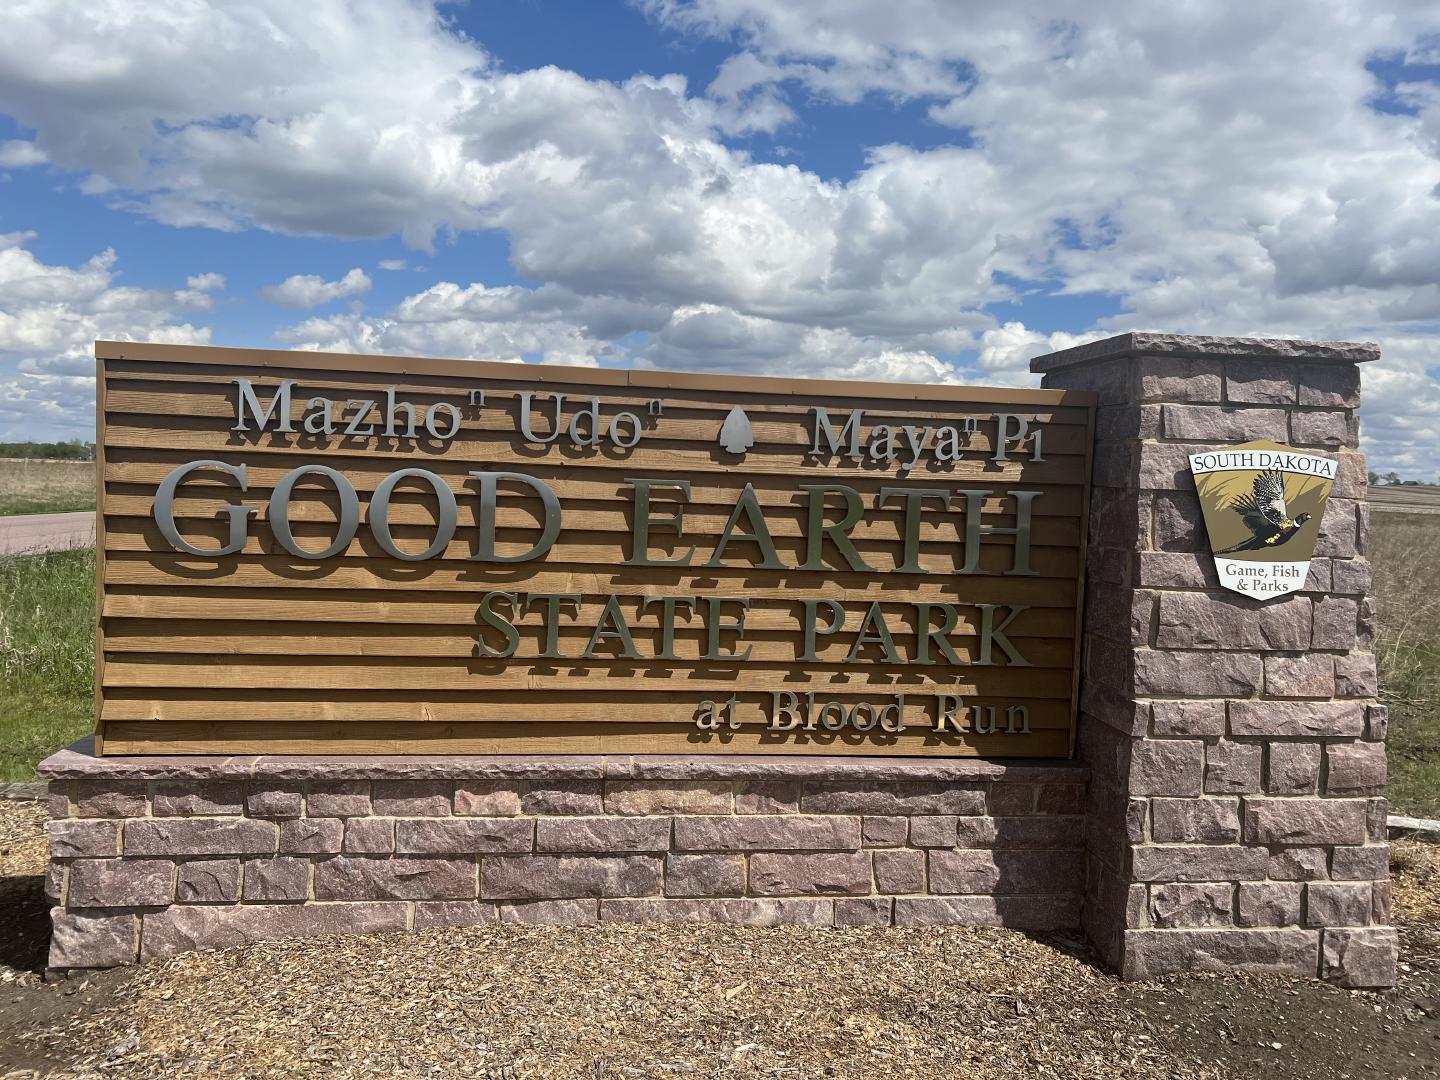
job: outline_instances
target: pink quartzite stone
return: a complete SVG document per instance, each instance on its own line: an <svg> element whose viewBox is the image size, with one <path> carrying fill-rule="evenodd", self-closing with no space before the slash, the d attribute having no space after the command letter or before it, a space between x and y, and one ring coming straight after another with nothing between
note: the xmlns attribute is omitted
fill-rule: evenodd
<svg viewBox="0 0 1440 1080"><path fill-rule="evenodd" d="M927 815L910 818L909 843L915 848L953 848L957 846L957 824L963 820L951 815ZM963 846L989 846L994 836L992 819L979 817L962 819L966 822L972 822L989 830L982 843L963 844Z"/></svg>
<svg viewBox="0 0 1440 1080"><path fill-rule="evenodd" d="M1141 650L1135 654L1135 689L1138 694L1164 696L1187 694L1216 697L1243 697L1258 691L1263 680L1261 657L1248 653L1190 653L1155 650Z"/></svg>
<svg viewBox="0 0 1440 1080"><path fill-rule="evenodd" d="M477 901L417 901L414 906L413 929L418 930L431 928L472 926L495 921L499 916L495 905Z"/></svg>
<svg viewBox="0 0 1440 1080"><path fill-rule="evenodd" d="M598 901L594 899L568 899L564 900L542 900L498 905L500 922L540 925L577 925L592 924L598 921L599 913Z"/></svg>
<svg viewBox="0 0 1440 1080"><path fill-rule="evenodd" d="M642 855L619 856L500 855L483 857L481 864L480 898L485 899L535 899L659 895L662 890L662 872L660 859Z"/></svg>
<svg viewBox="0 0 1440 1080"><path fill-rule="evenodd" d="M308 899L310 890L310 860L299 857L277 857L279 858L247 860L244 867L243 897L248 901L275 901L300 902Z"/></svg>
<svg viewBox="0 0 1440 1080"><path fill-rule="evenodd" d="M1224 880L1251 880L1264 878L1269 854L1262 848L1231 846L1188 846L1176 845L1154 846L1143 845L1134 848L1132 854L1132 875L1134 880L1144 882L1180 881L1197 882Z"/></svg>
<svg viewBox="0 0 1440 1080"><path fill-rule="evenodd" d="M888 897L851 897L853 898L836 898L834 910L834 926L839 927L880 927L892 925L892 900Z"/></svg>
<svg viewBox="0 0 1440 1080"><path fill-rule="evenodd" d="M991 893L1001 895L1038 894L1070 891L1083 880L1083 863L1079 852L1045 852L970 850L953 851L931 850L928 854L929 886L933 894L957 894Z"/></svg>
<svg viewBox="0 0 1440 1080"><path fill-rule="evenodd" d="M333 854L340 852L344 824L339 818L306 818L286 820L281 823L278 851L282 854Z"/></svg>
<svg viewBox="0 0 1440 1080"><path fill-rule="evenodd" d="M1359 929L1328 929L1324 930L1320 974L1325 980L1347 987L1389 987L1395 984L1399 944L1397 931L1389 926Z"/></svg>
<svg viewBox="0 0 1440 1080"><path fill-rule="evenodd" d="M1366 926L1370 920L1372 896L1372 887L1369 882L1353 883L1313 882L1306 887L1306 925L1313 927L1350 926Z"/></svg>
<svg viewBox="0 0 1440 1080"><path fill-rule="evenodd" d="M346 903L342 904L258 904L239 906L175 906L143 916L141 930L141 958L147 961L199 949L233 948L253 942L341 933L374 933L405 930L407 919L405 903Z"/></svg>
<svg viewBox="0 0 1440 1080"><path fill-rule="evenodd" d="M613 781L605 783L604 808L607 813L624 815L705 814L730 814L733 808L731 785L728 781Z"/></svg>
<svg viewBox="0 0 1440 1080"><path fill-rule="evenodd" d="M1319 931L1298 929L1185 929L1181 930L1129 930L1125 932L1125 960L1123 978L1144 979L1179 971L1230 971L1238 969L1259 972L1270 972L1313 978L1318 968Z"/></svg>
<svg viewBox="0 0 1440 1080"><path fill-rule="evenodd" d="M1382 743L1362 742L1350 744L1331 744L1326 747L1326 793L1333 795L1373 795L1382 792L1386 781L1387 767L1385 748Z"/></svg>
<svg viewBox="0 0 1440 1080"><path fill-rule="evenodd" d="M878 850L873 854L875 883L877 892L895 894L920 893L926 892L925 875L925 853L917 849Z"/></svg>
<svg viewBox="0 0 1440 1080"><path fill-rule="evenodd" d="M396 822L396 852L402 854L476 854L480 853L523 852L531 850L534 823L528 819L506 818L423 819L402 819Z"/></svg>
<svg viewBox="0 0 1440 1080"><path fill-rule="evenodd" d="M110 859L78 859L70 868L67 902L70 908L155 906L169 904L173 897L174 864L166 859Z"/></svg>
<svg viewBox="0 0 1440 1080"><path fill-rule="evenodd" d="M182 903L200 903L233 902L240 898L241 865L239 859L198 859L180 863L177 868L175 900Z"/></svg>
<svg viewBox="0 0 1440 1080"><path fill-rule="evenodd" d="M532 783L521 799L522 813L529 815L597 815L604 812L600 780L575 780L558 783Z"/></svg>
<svg viewBox="0 0 1440 1080"><path fill-rule="evenodd" d="M154 816L205 816L238 815L243 811L245 802L242 783L235 781L158 784L153 799Z"/></svg>
<svg viewBox="0 0 1440 1080"><path fill-rule="evenodd" d="M895 847L903 845L906 841L911 818L899 816L867 816L862 819L862 844L867 847Z"/></svg>
<svg viewBox="0 0 1440 1080"><path fill-rule="evenodd" d="M1302 651L1309 649L1313 630L1311 601L1301 595L1260 603L1245 597L1199 593L1168 592L1162 594L1157 639L1159 648ZM1224 692L1213 695L1203 682L1176 692L1185 697L1225 696ZM1250 657L1257 669L1262 665L1259 657ZM1237 673L1234 677L1237 682L1247 680ZM1258 689L1260 680L1248 680ZM1205 659L1191 658L1197 665Z"/></svg>
<svg viewBox="0 0 1440 1080"><path fill-rule="evenodd" d="M1276 742L1270 745L1265 790L1272 795L1291 795L1314 794L1318 789L1322 750L1321 744L1317 742Z"/></svg>
<svg viewBox="0 0 1440 1080"><path fill-rule="evenodd" d="M1335 657L1335 667L1336 695L1345 698L1361 698L1374 697L1378 692L1376 661L1374 653L1352 653Z"/></svg>
<svg viewBox="0 0 1440 1080"><path fill-rule="evenodd" d="M81 781L72 784L70 794L73 804L74 816L84 818L132 818L145 816L149 810L145 784L132 782Z"/></svg>
<svg viewBox="0 0 1440 1080"><path fill-rule="evenodd" d="M1296 926L1300 920L1303 885L1298 882L1243 882L1238 885L1236 900L1236 923L1243 928Z"/></svg>
<svg viewBox="0 0 1440 1080"><path fill-rule="evenodd" d="M246 798L246 813L253 818L298 818L304 814L304 799L302 789L297 785L257 785L252 786Z"/></svg>
<svg viewBox="0 0 1440 1080"><path fill-rule="evenodd" d="M50 967L58 969L83 968L102 968L135 963L137 949L136 916L132 913L74 912L54 907L51 912L52 932L48 962Z"/></svg>
<svg viewBox="0 0 1440 1080"><path fill-rule="evenodd" d="M897 897L894 901L894 924L898 927L943 926L1000 926L1023 930L1048 931L1078 927L1080 923L1079 895L1067 894L1035 896L991 896L985 895L910 897Z"/></svg>
<svg viewBox="0 0 1440 1080"><path fill-rule="evenodd" d="M950 783L857 783L808 783L802 795L801 810L807 814L870 814L893 815L922 814L979 814L985 812L985 797L983 789Z"/></svg>
<svg viewBox="0 0 1440 1080"><path fill-rule="evenodd" d="M384 899L473 899L476 895L476 868L473 860L454 858L374 858L342 856L318 861L314 868L314 891L317 899L351 900Z"/></svg>
<svg viewBox="0 0 1440 1080"><path fill-rule="evenodd" d="M454 799L454 812L458 815L491 816L515 816L521 813L521 792L514 781L481 781L471 780L457 784Z"/></svg>
<svg viewBox="0 0 1440 1080"><path fill-rule="evenodd" d="M798 812L801 784L797 781L741 781L734 785L734 806L736 814L777 814Z"/></svg>
<svg viewBox="0 0 1440 1080"><path fill-rule="evenodd" d="M758 853L750 857L750 892L758 896L862 895L873 893L873 886L870 855L864 852L849 853Z"/></svg>
<svg viewBox="0 0 1440 1080"><path fill-rule="evenodd" d="M991 815L1014 815L1031 814L1035 812L1037 790L1035 785L1004 783L998 783L991 786L988 809Z"/></svg>
<svg viewBox="0 0 1440 1080"><path fill-rule="evenodd" d="M1336 847L1331 858L1331 877L1335 879L1383 880L1389 877L1390 846L1384 842L1360 847Z"/></svg>
<svg viewBox="0 0 1440 1080"><path fill-rule="evenodd" d="M1149 740L1136 743L1132 750L1129 788L1132 794L1142 795L1198 796L1202 790L1205 755L1205 745L1198 740Z"/></svg>
<svg viewBox="0 0 1440 1080"><path fill-rule="evenodd" d="M1269 361L1240 361L1226 364L1224 369L1226 400L1239 403L1272 404L1294 404L1297 398L1295 364Z"/></svg>
<svg viewBox="0 0 1440 1080"><path fill-rule="evenodd" d="M119 822L105 819L60 819L46 822L51 858L105 857L119 855Z"/></svg>
<svg viewBox="0 0 1440 1080"><path fill-rule="evenodd" d="M601 902L601 920L608 922L639 923L689 923L716 922L768 927L781 926L824 927L833 924L833 901L803 898L763 899L606 899Z"/></svg>
<svg viewBox="0 0 1440 1080"><path fill-rule="evenodd" d="M679 851L837 850L851 851L860 849L860 818L852 816L795 816L678 817L674 819L674 848Z"/></svg>
<svg viewBox="0 0 1440 1080"><path fill-rule="evenodd" d="M1305 654L1297 656L1272 655L1264 657L1265 693L1273 697L1332 697L1335 692L1335 658L1327 654Z"/></svg>
<svg viewBox="0 0 1440 1080"><path fill-rule="evenodd" d="M1230 725L1232 734L1244 736L1320 737L1358 737L1364 729L1364 708L1357 702L1261 701L1249 700L1230 702Z"/></svg>
<svg viewBox="0 0 1440 1080"><path fill-rule="evenodd" d="M1216 798L1154 798L1151 803L1152 827L1153 838L1160 843L1231 843L1238 841L1240 833L1239 799L1220 797Z"/></svg>
<svg viewBox="0 0 1440 1080"><path fill-rule="evenodd" d="M454 784L446 779L434 780L376 780L372 788L372 799L373 811L378 815L438 817L450 816Z"/></svg>
<svg viewBox="0 0 1440 1080"><path fill-rule="evenodd" d="M1279 847L1272 850L1268 865L1268 878L1279 881L1303 881L1322 880L1328 878L1327 849L1320 847Z"/></svg>
<svg viewBox="0 0 1440 1080"><path fill-rule="evenodd" d="M1220 736L1226 734L1226 706L1224 701L1156 701L1151 704L1153 734L1157 736Z"/></svg>
<svg viewBox="0 0 1440 1080"><path fill-rule="evenodd" d="M311 817L367 817L372 811L369 782L356 780L337 780L311 784L307 798L307 815Z"/></svg>
<svg viewBox="0 0 1440 1080"><path fill-rule="evenodd" d="M123 850L126 856L143 855L171 856L268 854L277 851L278 826L275 822L244 819L178 819L129 820L123 827Z"/></svg>
<svg viewBox="0 0 1440 1080"><path fill-rule="evenodd" d="M1250 799L1245 800L1243 814L1245 843L1251 844L1304 845L1364 844L1366 836L1366 802L1359 799L1314 800L1310 799Z"/></svg>
<svg viewBox="0 0 1440 1080"><path fill-rule="evenodd" d="M1223 442L1246 441L1258 438L1284 442L1287 436L1287 413L1284 409L1247 407L1234 409L1172 403L1163 406L1163 430L1166 438L1205 442Z"/></svg>
<svg viewBox="0 0 1440 1080"><path fill-rule="evenodd" d="M600 818L542 819L536 823L536 850L548 852L598 853L617 852L664 852L670 848L671 819L667 817L641 818Z"/></svg>
<svg viewBox="0 0 1440 1080"><path fill-rule="evenodd" d="M395 851L395 820L387 818L356 818L346 821L342 850L347 854L387 854Z"/></svg>
<svg viewBox="0 0 1440 1080"><path fill-rule="evenodd" d="M1231 926L1233 887L1229 882L1205 883L1181 883L1177 882L1153 886L1150 896L1150 916L1153 926L1161 928L1223 926Z"/></svg>
<svg viewBox="0 0 1440 1080"><path fill-rule="evenodd" d="M1358 366L1354 364L1333 364L1327 365L1307 364L1300 367L1298 403L1305 406L1322 406L1346 408L1358 408L1360 401L1360 375Z"/></svg>
<svg viewBox="0 0 1440 1080"><path fill-rule="evenodd" d="M740 896L745 892L746 872L744 857L739 855L703 854L699 855L668 855L665 861L665 894L670 897Z"/></svg>

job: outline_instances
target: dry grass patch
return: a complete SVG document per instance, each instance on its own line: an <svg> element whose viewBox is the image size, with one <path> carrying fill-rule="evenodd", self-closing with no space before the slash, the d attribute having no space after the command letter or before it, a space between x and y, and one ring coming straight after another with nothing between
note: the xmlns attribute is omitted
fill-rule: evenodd
<svg viewBox="0 0 1440 1080"><path fill-rule="evenodd" d="M90 510L95 508L95 462L77 462L22 460L0 460L0 516Z"/></svg>

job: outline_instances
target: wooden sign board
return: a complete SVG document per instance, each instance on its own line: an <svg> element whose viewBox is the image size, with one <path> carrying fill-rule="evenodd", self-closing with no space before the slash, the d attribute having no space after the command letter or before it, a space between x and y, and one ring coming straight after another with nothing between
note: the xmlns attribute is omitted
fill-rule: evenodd
<svg viewBox="0 0 1440 1080"><path fill-rule="evenodd" d="M99 529L98 743L103 753L802 753L1064 756L1072 751L1094 396L1076 392L796 380L110 342L98 342Z"/></svg>

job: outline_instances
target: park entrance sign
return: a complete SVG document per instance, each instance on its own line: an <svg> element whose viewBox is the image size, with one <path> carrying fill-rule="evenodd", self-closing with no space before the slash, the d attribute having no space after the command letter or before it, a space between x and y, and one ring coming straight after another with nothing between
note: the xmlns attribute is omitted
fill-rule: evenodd
<svg viewBox="0 0 1440 1080"><path fill-rule="evenodd" d="M98 745L104 753L772 753L1066 757L1073 749L1094 395L1089 392L808 381L104 342L98 343L101 603Z"/></svg>

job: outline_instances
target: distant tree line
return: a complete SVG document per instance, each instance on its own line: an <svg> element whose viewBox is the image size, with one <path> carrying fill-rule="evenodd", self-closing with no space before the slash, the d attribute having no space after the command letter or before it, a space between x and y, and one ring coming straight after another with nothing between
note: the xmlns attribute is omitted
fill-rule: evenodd
<svg viewBox="0 0 1440 1080"><path fill-rule="evenodd" d="M1426 486L1426 481L1411 479L1404 479L1393 471L1385 474L1378 474L1374 472L1368 472L1368 481L1370 486Z"/></svg>
<svg viewBox="0 0 1440 1080"><path fill-rule="evenodd" d="M92 460L94 456L94 444L79 440L73 440L62 442L0 442L0 458L79 460Z"/></svg>

